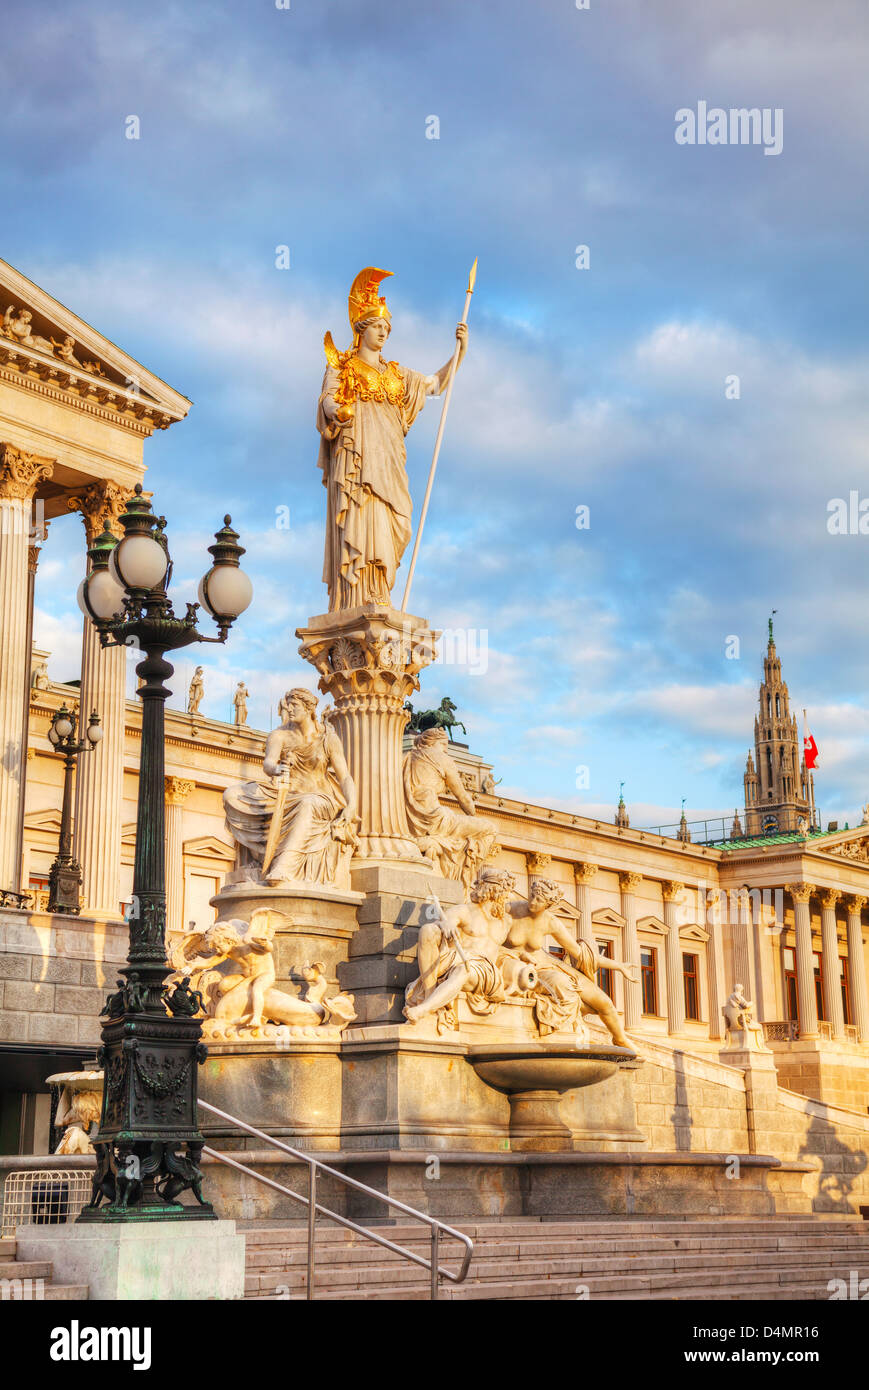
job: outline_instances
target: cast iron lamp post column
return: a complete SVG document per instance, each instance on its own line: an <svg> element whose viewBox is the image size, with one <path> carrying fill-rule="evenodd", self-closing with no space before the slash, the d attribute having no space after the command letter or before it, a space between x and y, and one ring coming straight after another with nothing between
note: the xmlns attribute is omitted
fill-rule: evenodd
<svg viewBox="0 0 869 1390"><path fill-rule="evenodd" d="M92 749L102 738L103 733L96 710L91 714L85 738L76 740L76 715L62 706L57 713L48 731L48 738L57 751L64 755L64 777L60 833L58 854L51 866L49 877L48 911L77 915L81 912L79 902L82 883L82 869L72 852L71 809L72 781L78 756Z"/></svg>
<svg viewBox="0 0 869 1390"><path fill-rule="evenodd" d="M105 1001L100 1059L104 1072L103 1111L95 1143L97 1162L92 1196L79 1221L119 1222L133 1220L212 1218L215 1212L202 1196L200 1162L203 1143L197 1117L197 1070L206 1055L196 1014L202 1003L185 978L167 991L164 813L164 705L170 692L164 682L174 671L164 654L196 642L224 642L231 624L249 605L253 586L238 566L243 550L227 516L210 549L214 563L200 585L200 601L217 622L218 637L207 637L197 630L196 604L188 604L184 618L176 617L166 591L172 568L164 533L165 518L155 518L139 484L121 519L125 534L119 543L105 530L90 550L91 572L80 588L80 602L97 627L102 644L136 645L144 654L136 669L141 680L142 730L132 905L129 914L130 953L116 992ZM199 1205L186 1206L176 1199L188 1188Z"/></svg>

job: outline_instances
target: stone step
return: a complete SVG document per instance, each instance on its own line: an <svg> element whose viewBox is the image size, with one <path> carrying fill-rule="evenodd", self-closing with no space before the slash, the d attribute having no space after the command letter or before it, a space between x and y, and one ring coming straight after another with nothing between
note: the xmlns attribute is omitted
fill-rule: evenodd
<svg viewBox="0 0 869 1390"><path fill-rule="evenodd" d="M752 1253L798 1251L869 1250L869 1230L856 1233L802 1236L781 1235L728 1237L716 1241L710 1236L686 1237L658 1237L627 1236L599 1242L588 1242L570 1236L557 1239L535 1238L524 1241L502 1240L496 1236L476 1240L474 1248L474 1265L491 1257L515 1259L540 1255L576 1255L582 1258L620 1256L627 1260L644 1253L702 1254L709 1251L747 1256ZM325 1266L337 1264L401 1263L401 1256L361 1237L342 1243L321 1243L318 1229L316 1249L317 1261ZM247 1267L250 1271L273 1267L277 1264L288 1269L306 1265L307 1243L299 1241L292 1245L255 1246L247 1250ZM456 1241L442 1240L441 1260L448 1263L461 1252ZM428 1255L429 1242L407 1242L407 1248Z"/></svg>
<svg viewBox="0 0 869 1390"><path fill-rule="evenodd" d="M772 1230L784 1234L839 1234L845 1226L869 1232L869 1224L855 1217L819 1218L775 1217L771 1218L668 1221L639 1219L612 1221L578 1220L562 1222L495 1220L480 1222L455 1221L455 1227L474 1239L497 1233L499 1237L526 1240L532 1232L554 1237L562 1234L584 1238L595 1236L606 1239L621 1235L715 1235L764 1234ZM290 1223L251 1228L239 1223L249 1245L267 1245L285 1241L289 1244L306 1241L306 1226ZM410 1239L429 1242L428 1229L420 1224L370 1225L390 1239L404 1243ZM318 1223L318 1240L351 1241L360 1238L355 1233L323 1221L322 1228Z"/></svg>
<svg viewBox="0 0 869 1390"><path fill-rule="evenodd" d="M794 1281L812 1280L824 1284L845 1267L857 1270L860 1279L869 1275L869 1258L858 1260L841 1251L822 1261L795 1261L793 1255L784 1265L777 1254L748 1266L735 1257L714 1258L688 1266L675 1262L663 1263L651 1257L627 1266L608 1261L602 1264L582 1265L569 1258L552 1258L522 1261L494 1260L473 1268L468 1282L482 1286L512 1279L515 1283L542 1278L572 1277L593 1289L654 1288L691 1280L693 1284L729 1284L737 1270L742 1282L770 1282L770 1274L787 1270ZM325 1291L352 1288L368 1290L376 1287L411 1285L428 1278L427 1271L409 1263L399 1267L390 1264L382 1267L345 1266L315 1269L315 1281L318 1289ZM303 1268L250 1276L246 1284L247 1292L265 1292L281 1287L291 1293L305 1288L306 1272Z"/></svg>
<svg viewBox="0 0 869 1390"><path fill-rule="evenodd" d="M58 1285L47 1281L37 1300L31 1294L14 1292L9 1295L10 1301L86 1301L89 1296L89 1288L87 1284L78 1284ZM0 1301L5 1297L0 1293Z"/></svg>
<svg viewBox="0 0 869 1390"><path fill-rule="evenodd" d="M16 1249L16 1241L14 1237L0 1238L0 1260L12 1259L15 1255Z"/></svg>
<svg viewBox="0 0 869 1390"><path fill-rule="evenodd" d="M40 1279L47 1280L51 1278L52 1268L50 1262L28 1262L5 1259L0 1261L0 1279Z"/></svg>

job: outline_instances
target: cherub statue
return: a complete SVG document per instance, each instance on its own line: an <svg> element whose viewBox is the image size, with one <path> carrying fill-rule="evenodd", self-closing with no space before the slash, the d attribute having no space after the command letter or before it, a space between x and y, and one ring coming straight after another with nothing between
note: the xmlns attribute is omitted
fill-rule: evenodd
<svg viewBox="0 0 869 1390"><path fill-rule="evenodd" d="M75 357L75 339L70 335L66 335L61 342L51 339L51 343L56 353L57 357L72 367L81 368L83 364Z"/></svg>
<svg viewBox="0 0 869 1390"><path fill-rule="evenodd" d="M405 437L428 397L445 391L452 358L431 377L383 359L382 353L391 330L391 316L384 298L378 294L379 285L391 272L368 266L357 275L350 290L348 307L353 339L348 351L338 352L329 333L324 340L327 364L318 406L317 428L321 436L319 462L327 492L327 520L323 578L328 587L330 611L347 609L369 602L389 605L396 572L411 535L412 507L407 478ZM467 348L467 327L463 323L456 328L461 363Z"/></svg>
<svg viewBox="0 0 869 1390"><path fill-rule="evenodd" d="M595 982L595 972L602 968L620 973L628 980L637 981L637 967L603 956L584 940L577 941L572 933L556 915L558 908L575 917L579 915L563 897L560 885L549 879L537 878L532 881L528 898L515 901L508 906L510 925L505 944L519 952L521 958L537 968L539 984L535 996L537 1020L542 1034L567 1028L583 1032L582 1013L591 1011L599 1016L617 1046L632 1047L613 1001ZM552 938L571 960L560 960L545 948L546 937Z"/></svg>
<svg viewBox="0 0 869 1390"><path fill-rule="evenodd" d="M328 1020L340 1027L355 1018L354 1002L351 995L340 994L327 1001L323 998L328 984L320 962L302 969L302 974L307 986L307 996L304 1000L276 988L273 935L281 916L267 909L257 909L252 913L249 925L241 919L231 919L216 923L205 932L187 937L173 954L173 963L179 973L190 974L192 988L203 995L206 1016L218 1023L248 1029L257 1034L267 1022L295 1026L317 1026Z"/></svg>
<svg viewBox="0 0 869 1390"><path fill-rule="evenodd" d="M432 728L419 735L403 761L403 777L408 823L424 855L431 857L444 877L460 880L469 887L479 867L496 853L497 832L493 823L477 815L473 798L463 783L457 765L448 750L448 736L443 728ZM451 792L461 808L460 813L441 804L440 795Z"/></svg>

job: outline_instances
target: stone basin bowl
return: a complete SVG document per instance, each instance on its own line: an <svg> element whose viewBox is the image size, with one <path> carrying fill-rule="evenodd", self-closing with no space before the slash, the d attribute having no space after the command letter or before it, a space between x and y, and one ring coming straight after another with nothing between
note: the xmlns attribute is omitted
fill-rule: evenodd
<svg viewBox="0 0 869 1390"><path fill-rule="evenodd" d="M468 1059L480 1078L487 1084L507 1094L548 1091L561 1093L600 1082L615 1074L621 1065L636 1061L636 1053L610 1044L579 1048L531 1049L527 1047L471 1048Z"/></svg>

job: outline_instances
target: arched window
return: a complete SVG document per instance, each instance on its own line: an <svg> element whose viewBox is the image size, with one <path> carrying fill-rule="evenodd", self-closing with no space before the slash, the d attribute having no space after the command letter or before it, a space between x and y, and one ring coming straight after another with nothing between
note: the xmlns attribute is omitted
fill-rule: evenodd
<svg viewBox="0 0 869 1390"><path fill-rule="evenodd" d="M776 716L780 718L781 716L780 696L777 693L775 699L776 712Z"/></svg>

